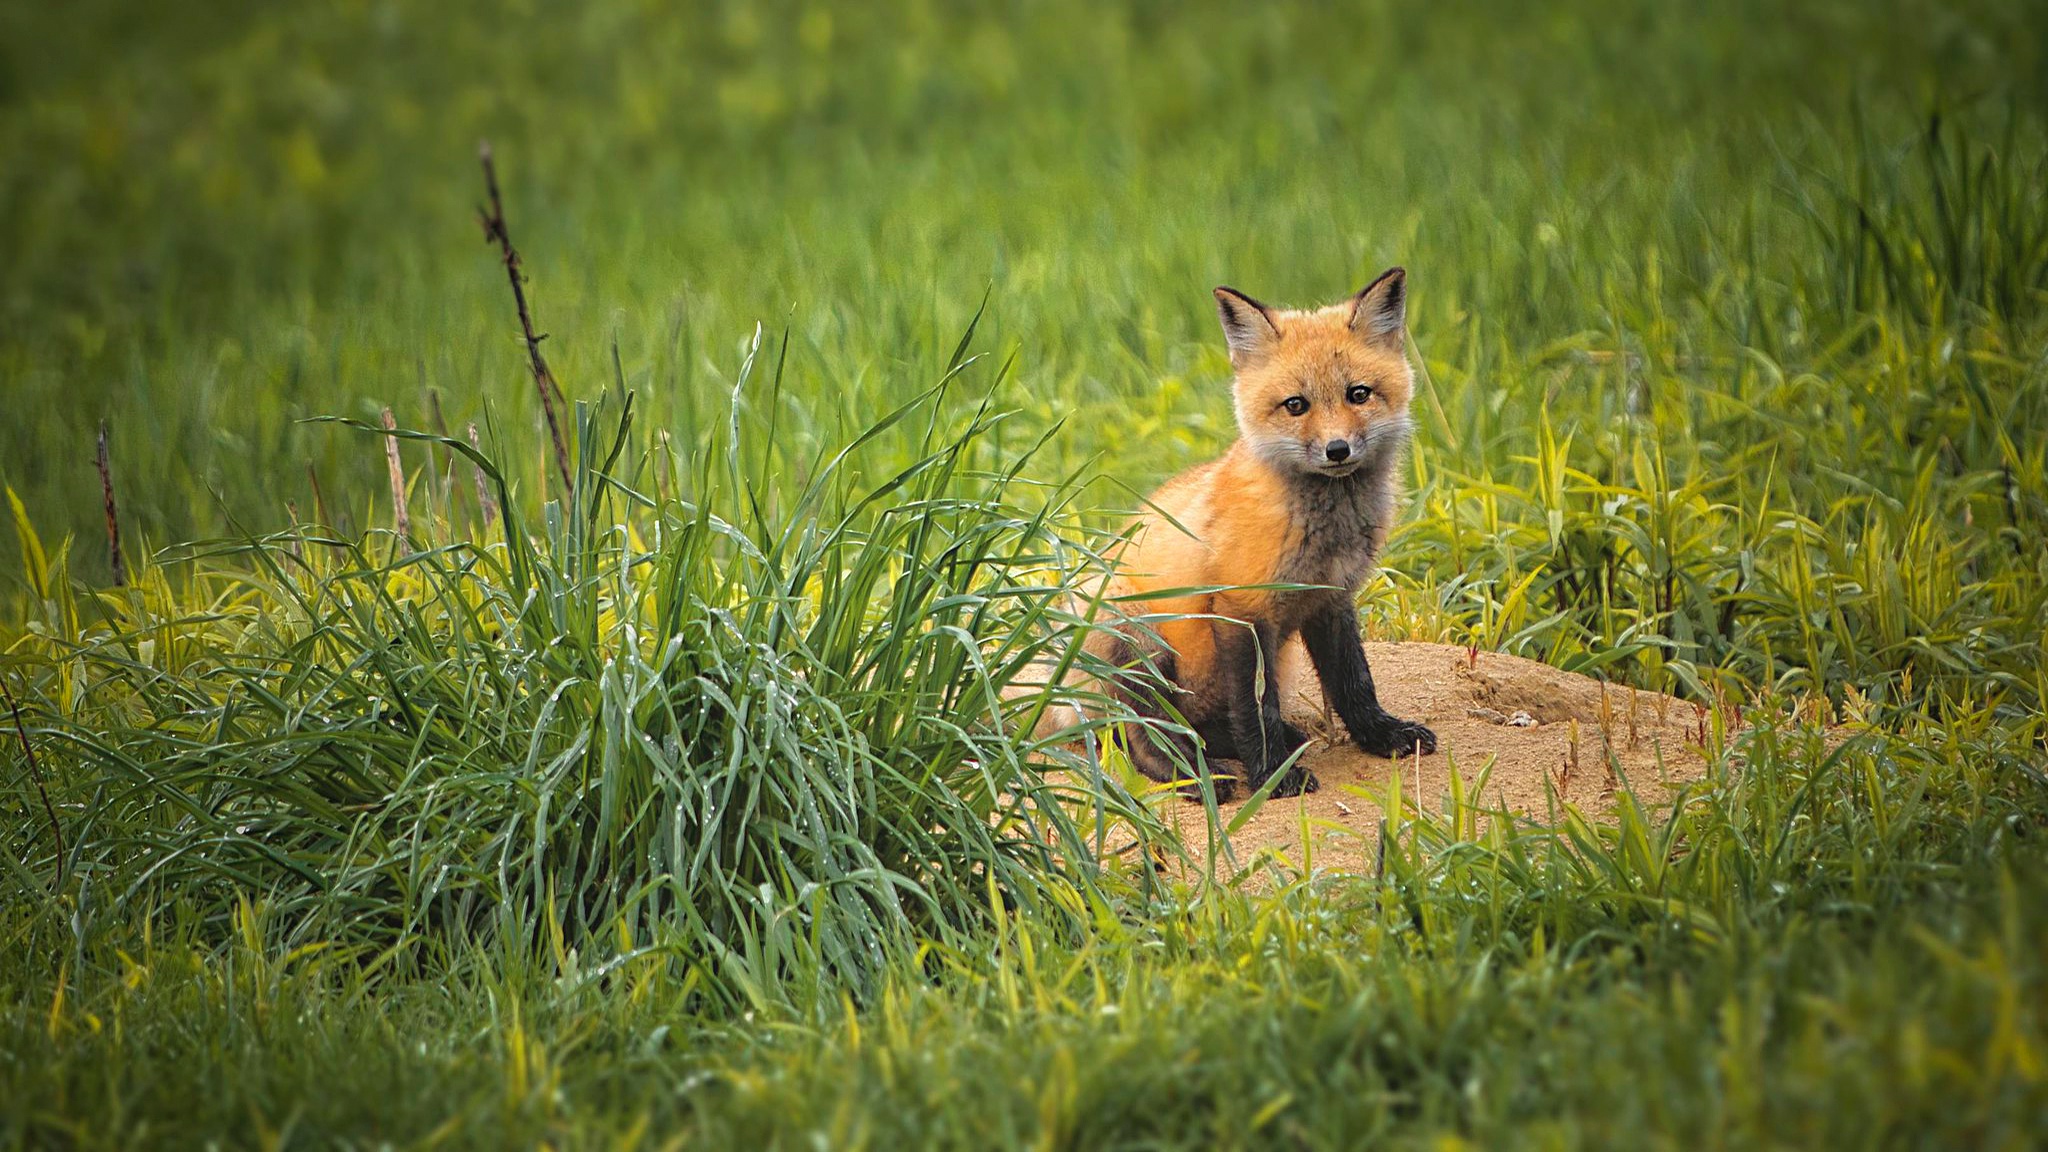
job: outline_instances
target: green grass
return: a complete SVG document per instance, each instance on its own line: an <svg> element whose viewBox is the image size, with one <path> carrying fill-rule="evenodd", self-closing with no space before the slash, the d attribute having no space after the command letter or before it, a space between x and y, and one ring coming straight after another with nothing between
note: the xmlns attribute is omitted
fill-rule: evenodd
<svg viewBox="0 0 2048 1152"><path fill-rule="evenodd" d="M0 672L27 735L0 748L0 1128L15 1145L1040 1145L2031 1146L2048 1127L2043 698L2048 698L2048 97L2041 14L2020 3L1717 9L1589 3L1556 14L1494 4L1160 10L1052 4L996 18L949 6L531 10L470 5L141 13L111 3L0 13L0 477L18 501L0 563ZM1410 268L1419 386L1411 511L1362 602L1367 630L1507 650L1711 705L1714 772L1672 810L1511 823L1457 798L1390 800L1386 855L1188 881L1144 863L1180 852L1126 776L1012 736L1047 699L1002 690L1092 625L1069 598L1134 494L1232 435L1210 284L1298 304L1339 296L1394 262ZM476 139L492 139L577 458L567 489L555 473L497 259L473 222ZM91 441L106 419L132 579L112 588ZM1829 745L1791 716L1844 718L1857 739ZM401 535L387 473L392 446L407 494Z"/></svg>
<svg viewBox="0 0 2048 1152"><path fill-rule="evenodd" d="M70 1119L87 1144L227 1131L249 1140L504 1143L897 1146L901 1145L1336 1146L1457 1136L1477 1146L1862 1146L1890 1142L1983 1147L2031 1147L2048 1115L2048 1021L2041 1009L2044 887L2036 724L2016 734L1982 716L1860 740L1837 753L1790 729L1768 729L1744 745L1744 778L1715 782L1665 820L1480 834L1419 813L1380 883L1299 885L1269 896L1163 901L1076 944L1033 918L1000 919L980 949L900 974L856 1013L827 993L727 1023L677 1012L674 958L640 953L599 970L545 955L465 954L432 982L363 975L351 956L268 948L260 914L240 912L236 943L201 948L186 925L141 944L102 974L41 982L0 1033L19 1058L2 1069L17 1137L54 1141Z"/></svg>

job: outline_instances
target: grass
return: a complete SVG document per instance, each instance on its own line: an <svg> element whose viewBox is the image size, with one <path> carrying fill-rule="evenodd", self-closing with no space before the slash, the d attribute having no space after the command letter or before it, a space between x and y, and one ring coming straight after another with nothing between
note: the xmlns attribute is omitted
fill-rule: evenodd
<svg viewBox="0 0 2048 1152"><path fill-rule="evenodd" d="M155 939L105 975L64 983L8 1018L9 1049L64 1053L5 1069L18 1137L54 1139L71 1116L85 1140L230 1131L255 1139L478 1143L1229 1146L1458 1138L1479 1146L1865 1145L1903 1139L1940 1145L2030 1146L2048 1109L2041 989L2040 781L2030 738L1982 716L1925 731L1863 737L1836 752L1786 726L1747 739L1744 779L1716 781L1664 820L1625 815L1618 829L1460 829L1444 816L1417 813L1381 884L1296 885L1271 895L1168 900L1075 944L1033 917L1000 918L981 949L893 979L858 1012L824 995L724 1024L677 1015L672 962L643 953L597 972L536 957L469 954L436 981L379 981L343 958L269 950L252 912L239 943L202 951L184 931Z"/></svg>
<svg viewBox="0 0 2048 1152"><path fill-rule="evenodd" d="M593 940L683 958L682 989L727 1010L787 1001L792 978L865 992L882 964L924 942L968 948L993 910L1085 926L1108 833L1164 836L1149 811L1120 790L1092 793L1092 832L1034 756L1100 776L1071 752L1012 735L1079 693L1057 688L1020 699L1003 688L1039 664L1055 664L1090 624L1068 606L1089 553L1056 531L1069 490L1038 491L1029 509L1008 495L1030 452L977 469L997 417L983 408L948 430L939 409L963 362L923 397L879 420L792 493L746 463L739 432L745 393L780 386L740 372L729 426L673 480L680 492L659 502L621 483L610 465L632 433L630 396L580 411L575 493L529 526L498 467L465 442L399 430L384 435L441 449L497 494L499 543L417 540L386 532L343 542L315 531L198 546L199 587L173 588L161 568L144 569L136 586L80 600L44 571L30 575L53 599L13 651L50 722L26 730L57 808L87 814L48 861L57 879L98 894L74 930L174 901L240 918L256 893L287 947L355 947L388 963L423 940L527 948ZM911 461L886 482L864 487L843 478L901 426L910 426ZM20 891L44 888L29 865L58 843L47 827L22 821L11 841ZM429 540L451 533L439 519L417 523Z"/></svg>
<svg viewBox="0 0 2048 1152"><path fill-rule="evenodd" d="M1618 2L1549 15L1490 5L1164 12L1051 6L1005 20L953 7L534 11L466 5L140 15L113 4L0 15L1 477L11 493L0 667L24 731L0 756L0 1129L14 1145L1041 1145L2033 1145L2048 1122L2042 848L2048 625L2048 146L2037 12L2001 3L1679 13ZM1362 605L1368 631L1505 650L1712 705L1714 771L1672 808L1514 822L1463 797L1384 798L1389 848L1370 875L1155 873L1180 850L1124 773L1017 737L1047 697L1004 690L1092 625L1071 597L1134 494L1232 435L1208 285L1298 302L1338 296L1394 262L1411 268L1419 427L1411 509ZM571 397L576 474L559 482L494 254L474 234L477 136L492 138L550 359ZM92 440L106 418L130 579L111 586Z"/></svg>

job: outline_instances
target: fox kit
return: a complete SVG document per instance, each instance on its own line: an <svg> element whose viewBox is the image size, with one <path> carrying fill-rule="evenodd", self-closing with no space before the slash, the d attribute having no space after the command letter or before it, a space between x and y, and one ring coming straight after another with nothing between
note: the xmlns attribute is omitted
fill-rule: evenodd
<svg viewBox="0 0 2048 1152"><path fill-rule="evenodd" d="M1112 593L1126 596L1223 586L1314 585L1304 589L1234 587L1143 600L1141 611L1190 617L1098 634L1092 646L1109 663L1128 666L1144 655L1174 688L1169 701L1211 757L1239 760L1248 787L1260 788L1308 739L1281 717L1275 667L1280 646L1299 634L1332 706L1359 747L1378 756L1435 751L1435 736L1425 725L1393 717L1381 707L1362 647L1354 596L1383 545L1395 507L1397 470L1410 435L1411 372L1405 356L1405 272L1395 267L1349 300L1315 310L1274 310L1228 287L1214 290L1234 372L1235 413L1241 436L1222 457L1176 476L1157 491L1121 549ZM1161 781L1185 780L1196 751L1186 737L1149 726L1127 730L1130 757L1144 774ZM1316 779L1297 763L1273 789L1278 796L1314 790ZM1125 687L1115 689L1145 715L1162 710Z"/></svg>

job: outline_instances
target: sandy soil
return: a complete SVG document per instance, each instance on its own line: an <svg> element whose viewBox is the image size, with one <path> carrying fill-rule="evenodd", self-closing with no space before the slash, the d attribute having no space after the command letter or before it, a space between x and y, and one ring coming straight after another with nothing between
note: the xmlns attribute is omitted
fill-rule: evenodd
<svg viewBox="0 0 2048 1152"><path fill-rule="evenodd" d="M1705 769L1695 706L1665 695L1617 687L1523 658L1436 644L1368 642L1365 647L1383 704L1394 713L1432 726L1440 742L1436 754L1399 762L1402 791L1429 811L1445 810L1453 764L1467 787L1491 767L1480 802L1540 817L1548 811L1545 778L1561 797L1592 818L1610 812L1618 768L1643 800L1654 800L1676 784L1701 777ZM1344 737L1340 723L1325 714L1320 683L1297 645L1280 654L1283 713L1318 739L1305 756L1321 787L1302 797L1269 800L1231 839L1237 861L1247 865L1263 850L1279 851L1293 866L1301 864L1305 814L1318 869L1369 869L1375 857L1381 810L1366 794L1385 795L1397 763L1360 752ZM1190 844L1203 843L1203 810L1192 802L1169 804L1163 814L1179 822ZM1222 806L1226 824L1242 803Z"/></svg>

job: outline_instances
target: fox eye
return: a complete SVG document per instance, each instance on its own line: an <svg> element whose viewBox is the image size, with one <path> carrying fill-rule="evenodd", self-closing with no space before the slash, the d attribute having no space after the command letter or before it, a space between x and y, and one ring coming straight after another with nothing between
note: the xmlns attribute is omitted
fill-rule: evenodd
<svg viewBox="0 0 2048 1152"><path fill-rule="evenodd" d="M1306 398L1298 395L1289 397L1280 404L1289 415L1300 416L1308 411L1310 404Z"/></svg>
<svg viewBox="0 0 2048 1152"><path fill-rule="evenodd" d="M1354 383L1347 389L1347 400L1353 404L1362 404L1368 401L1373 393L1371 387L1362 383Z"/></svg>

